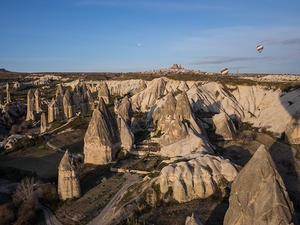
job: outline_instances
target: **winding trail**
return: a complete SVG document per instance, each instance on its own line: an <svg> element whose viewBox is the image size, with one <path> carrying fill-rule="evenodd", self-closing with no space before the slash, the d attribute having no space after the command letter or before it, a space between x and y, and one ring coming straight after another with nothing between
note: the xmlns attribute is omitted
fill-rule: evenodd
<svg viewBox="0 0 300 225"><path fill-rule="evenodd" d="M37 207L41 209L42 209L44 216L46 225L62 225L62 223L60 223L52 212L46 207L41 204L40 203L38 198L38 194L37 191L34 191L34 197L36 204Z"/></svg>
<svg viewBox="0 0 300 225"><path fill-rule="evenodd" d="M118 203L121 199L123 195L129 187L141 180L140 179L139 176L135 175L130 175L128 174L126 178L128 178L122 187L114 196L101 212L100 214L87 224L90 225L104 225L109 224L109 223L113 216L114 212L114 208Z"/></svg>

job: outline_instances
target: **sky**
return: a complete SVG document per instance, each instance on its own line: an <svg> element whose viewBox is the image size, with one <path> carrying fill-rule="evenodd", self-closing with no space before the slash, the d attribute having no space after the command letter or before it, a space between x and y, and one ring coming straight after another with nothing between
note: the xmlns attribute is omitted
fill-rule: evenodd
<svg viewBox="0 0 300 225"><path fill-rule="evenodd" d="M225 67L229 68L230 72L251 73L287 73L300 74L300 0L294 0L154 0L4 0L0 0L0 67L11 71L26 72L125 72L144 71L170 67L173 63L182 64L185 68L211 72L219 72L220 68ZM258 53L255 47L259 44L265 45L262 53Z"/></svg>

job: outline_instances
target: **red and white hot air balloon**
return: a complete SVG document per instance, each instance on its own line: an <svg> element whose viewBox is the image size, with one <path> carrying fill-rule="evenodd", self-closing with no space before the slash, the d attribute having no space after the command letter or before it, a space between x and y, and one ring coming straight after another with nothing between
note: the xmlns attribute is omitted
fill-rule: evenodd
<svg viewBox="0 0 300 225"><path fill-rule="evenodd" d="M262 45L258 45L257 48L256 48L259 53L261 53L264 48L264 46Z"/></svg>
<svg viewBox="0 0 300 225"><path fill-rule="evenodd" d="M227 75L229 72L228 68L222 68L220 71L222 75Z"/></svg>

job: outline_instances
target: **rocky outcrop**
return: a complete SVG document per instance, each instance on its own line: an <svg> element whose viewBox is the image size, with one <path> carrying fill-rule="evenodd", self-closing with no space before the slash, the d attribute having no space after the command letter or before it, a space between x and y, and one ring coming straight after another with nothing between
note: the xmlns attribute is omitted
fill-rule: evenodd
<svg viewBox="0 0 300 225"><path fill-rule="evenodd" d="M98 107L94 109L94 111L90 122L84 138L84 163L101 164L106 164L114 160L117 153L121 145L119 136L118 127L116 121L112 116L107 107L103 99L101 97Z"/></svg>
<svg viewBox="0 0 300 225"><path fill-rule="evenodd" d="M102 97L103 99L107 105L108 104L109 104L111 100L110 92L106 83L102 83L99 87L98 92L98 99L100 100Z"/></svg>
<svg viewBox="0 0 300 225"><path fill-rule="evenodd" d="M127 95L120 101L116 101L115 106L115 113L123 118L130 127L131 119L133 114L131 102Z"/></svg>
<svg viewBox="0 0 300 225"><path fill-rule="evenodd" d="M69 90L68 89L65 93L65 94L63 98L63 106L64 118L68 119L73 117L75 114L73 99L72 98Z"/></svg>
<svg viewBox="0 0 300 225"><path fill-rule="evenodd" d="M6 101L7 105L9 103L11 103L11 96L9 90L9 85L10 84L6 83Z"/></svg>
<svg viewBox="0 0 300 225"><path fill-rule="evenodd" d="M55 99L56 99L57 106L58 106L60 111L62 112L63 110L63 100L64 92L63 88L61 84L58 84L57 86Z"/></svg>
<svg viewBox="0 0 300 225"><path fill-rule="evenodd" d="M51 123L56 120L57 120L61 119L59 107L55 99L52 99L52 100L48 106L48 122Z"/></svg>
<svg viewBox="0 0 300 225"><path fill-rule="evenodd" d="M227 183L233 181L237 174L237 170L229 161L219 157L210 155L201 155L196 158L186 161L175 163L167 166L162 169L160 173L159 179L160 189L162 194L166 194L171 187L173 195L173 198L179 202L186 202L194 199L203 198L201 199L207 198L211 196L218 191L222 190L226 187Z"/></svg>
<svg viewBox="0 0 300 225"><path fill-rule="evenodd" d="M42 133L46 132L47 128L47 120L45 112L44 111L41 115L40 128L40 133Z"/></svg>
<svg viewBox="0 0 300 225"><path fill-rule="evenodd" d="M286 142L290 143L291 144L300 144L300 112L294 116L294 117L288 124L286 128L285 135Z"/></svg>
<svg viewBox="0 0 300 225"><path fill-rule="evenodd" d="M34 93L35 99L35 109L36 113L40 113L41 112L40 101L40 96L39 89L36 89Z"/></svg>
<svg viewBox="0 0 300 225"><path fill-rule="evenodd" d="M294 211L292 202L290 200L284 184L281 177L278 172L270 154L266 151L264 146L260 146L251 159L241 171L233 182L229 200L229 206L224 219L224 225L249 225L255 224L266 225L283 224L290 225L294 224L293 221Z"/></svg>
<svg viewBox="0 0 300 225"><path fill-rule="evenodd" d="M186 218L185 225L203 225L200 220L198 216L193 213L191 216L187 216Z"/></svg>
<svg viewBox="0 0 300 225"><path fill-rule="evenodd" d="M163 97L165 94L166 81L162 78L158 78L153 80L148 84L147 88L140 92L135 95L131 98L132 104L133 109L136 110L144 112L149 110L156 102L159 98Z"/></svg>
<svg viewBox="0 0 300 225"><path fill-rule="evenodd" d="M59 165L58 170L58 190L59 198L63 200L80 197L81 193L79 179L78 181L77 169L75 163L68 150L67 149Z"/></svg>
<svg viewBox="0 0 300 225"><path fill-rule="evenodd" d="M2 135L6 136L9 132L14 124L18 123L22 117L26 115L26 107L23 103L17 102L12 102L14 103L7 104L2 107L0 107L0 136Z"/></svg>
<svg viewBox="0 0 300 225"><path fill-rule="evenodd" d="M127 152L131 151L134 143L134 137L133 133L132 133L130 128L125 121L121 116L118 116L117 120L120 136L121 143L121 147Z"/></svg>
<svg viewBox="0 0 300 225"><path fill-rule="evenodd" d="M231 119L230 119L226 113L222 112L218 114L215 114L212 118L215 132L215 136L217 140L232 140L236 130L235 126Z"/></svg>
<svg viewBox="0 0 300 225"><path fill-rule="evenodd" d="M27 98L27 112L26 119L27 121L32 120L34 121L35 120L35 116L34 112L35 108L35 98L31 89L28 91Z"/></svg>
<svg viewBox="0 0 300 225"><path fill-rule="evenodd" d="M213 152L206 137L206 134L203 128L202 129L201 121L196 121L193 113L191 109L189 101L185 92L178 95L177 100L171 91L167 96L154 106L155 108L152 116L155 130L157 136L159 136L158 141L162 147L160 153L165 156L173 157L186 155L197 152Z"/></svg>

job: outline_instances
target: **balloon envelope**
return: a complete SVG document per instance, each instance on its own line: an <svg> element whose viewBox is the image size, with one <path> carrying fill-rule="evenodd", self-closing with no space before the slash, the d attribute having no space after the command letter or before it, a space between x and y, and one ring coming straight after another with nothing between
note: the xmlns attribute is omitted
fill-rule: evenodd
<svg viewBox="0 0 300 225"><path fill-rule="evenodd" d="M257 46L257 50L260 54L264 48L264 46L263 45L259 45Z"/></svg>
<svg viewBox="0 0 300 225"><path fill-rule="evenodd" d="M225 75L229 73L229 72L228 68L222 68L220 71L222 75Z"/></svg>

